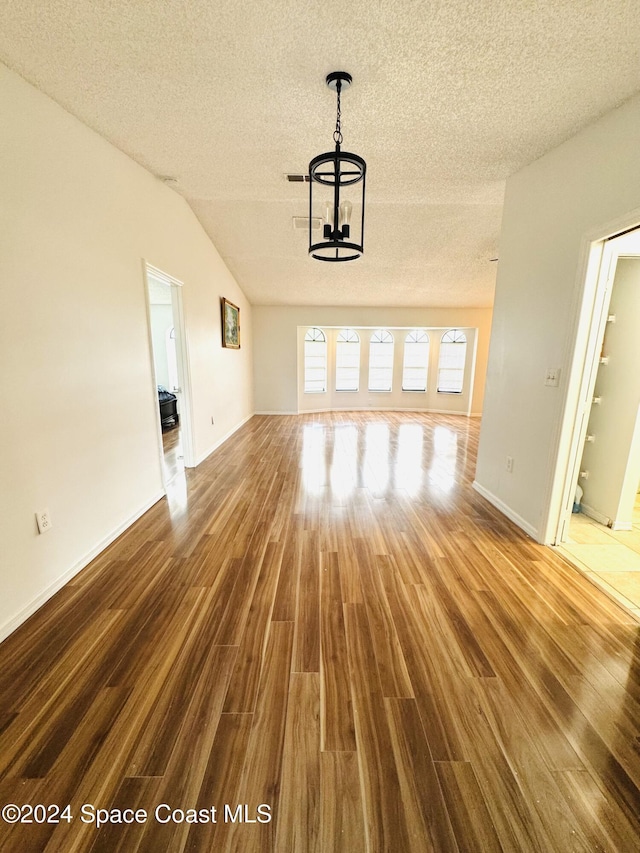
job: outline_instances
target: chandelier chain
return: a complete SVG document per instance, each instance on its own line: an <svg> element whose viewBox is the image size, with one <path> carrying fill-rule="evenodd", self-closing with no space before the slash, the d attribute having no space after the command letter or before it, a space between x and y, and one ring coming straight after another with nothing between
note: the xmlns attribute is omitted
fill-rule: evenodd
<svg viewBox="0 0 640 853"><path fill-rule="evenodd" d="M341 129L341 81L338 79L336 88L337 94L337 109L336 128L333 134L334 141L337 145L341 145L343 140Z"/></svg>

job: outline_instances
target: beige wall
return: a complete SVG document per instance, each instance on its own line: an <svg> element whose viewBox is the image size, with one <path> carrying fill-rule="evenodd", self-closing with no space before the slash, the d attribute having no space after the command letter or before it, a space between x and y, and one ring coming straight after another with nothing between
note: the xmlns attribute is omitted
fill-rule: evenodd
<svg viewBox="0 0 640 853"><path fill-rule="evenodd" d="M251 307L182 198L17 76L0 65L0 111L2 115L0 231L0 358L3 392L0 462L0 636L4 636L103 545L162 494L153 385L146 316L143 259L183 282L183 299L189 346L196 459L202 458L252 413ZM241 307L243 348L238 352L220 346L220 297L224 295ZM48 507L54 527L44 535L37 535L34 512Z"/></svg>
<svg viewBox="0 0 640 853"><path fill-rule="evenodd" d="M482 412L483 396L491 322L491 309L363 308L253 306L254 332L254 364L255 406L257 412L294 413L299 410L298 354L300 329L315 325L323 327L349 327L464 328L477 330L471 404L468 399L453 398L449 395L437 395L435 403L431 396L411 394L411 402L406 402L396 396L393 403L381 402L382 394L372 399L370 405L377 408L395 407L402 408L447 409L476 415ZM438 398L449 397L449 406L441 405ZM323 407L319 402L305 408ZM357 407L363 403L355 399L352 404Z"/></svg>
<svg viewBox="0 0 640 853"><path fill-rule="evenodd" d="M578 323L585 285L586 263L590 243L640 219L640 169L638 165L638 141L640 137L640 98L635 97L509 179L506 192L488 372L476 478L478 489L539 541L552 542L559 519L561 493L567 466L568 446L574 418L563 415L576 405L581 369L573 359L582 330ZM559 387L545 386L546 368L562 369ZM513 472L506 472L506 455L514 459Z"/></svg>

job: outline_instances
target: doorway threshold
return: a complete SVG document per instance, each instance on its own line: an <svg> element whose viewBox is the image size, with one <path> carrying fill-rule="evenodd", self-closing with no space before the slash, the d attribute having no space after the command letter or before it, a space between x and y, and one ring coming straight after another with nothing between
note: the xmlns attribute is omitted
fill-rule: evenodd
<svg viewBox="0 0 640 853"><path fill-rule="evenodd" d="M640 525L635 522L631 531L614 531L582 514L577 514L571 517L568 540L554 547L554 550L599 588L640 622Z"/></svg>

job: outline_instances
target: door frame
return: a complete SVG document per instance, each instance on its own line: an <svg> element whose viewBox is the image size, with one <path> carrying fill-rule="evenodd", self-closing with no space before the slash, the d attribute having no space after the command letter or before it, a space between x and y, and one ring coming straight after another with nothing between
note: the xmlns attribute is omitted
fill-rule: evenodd
<svg viewBox="0 0 640 853"><path fill-rule="evenodd" d="M180 419L181 441L185 468L195 467L195 463L190 364L188 354L188 345L184 319L183 298L183 282L166 273L143 259L143 276L147 317L149 351L153 383L153 397L161 475L165 489L168 484L165 480L163 460L164 456L161 421L157 398L157 380L153 350L149 283L151 279L170 287L173 319L176 336L176 349L178 378L181 390Z"/></svg>
<svg viewBox="0 0 640 853"><path fill-rule="evenodd" d="M607 322L613 284L619 256L640 256L640 225L637 212L631 221L618 228L617 233L589 242L581 310L578 322L578 332L570 381L574 381L578 389L573 407L568 402L563 424L569 427L570 436L564 460L559 455L559 463L556 469L556 481L559 485L561 497L558 503L556 518L551 544L558 545L566 540L579 475L583 449L586 436L599 364L599 360Z"/></svg>

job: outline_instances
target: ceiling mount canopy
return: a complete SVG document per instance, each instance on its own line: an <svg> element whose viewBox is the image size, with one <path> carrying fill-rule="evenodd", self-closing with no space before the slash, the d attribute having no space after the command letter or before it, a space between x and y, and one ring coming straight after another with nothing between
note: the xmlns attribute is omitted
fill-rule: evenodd
<svg viewBox="0 0 640 853"><path fill-rule="evenodd" d="M314 243L310 224L309 231L309 254L319 260L334 262L354 260L363 255L365 183L366 163L359 155L342 151L341 108L341 93L352 84L352 76L345 71L335 71L325 77L327 86L336 92L337 102L336 127L333 136L336 150L315 156L309 163L309 223L316 216L323 216L323 241Z"/></svg>

